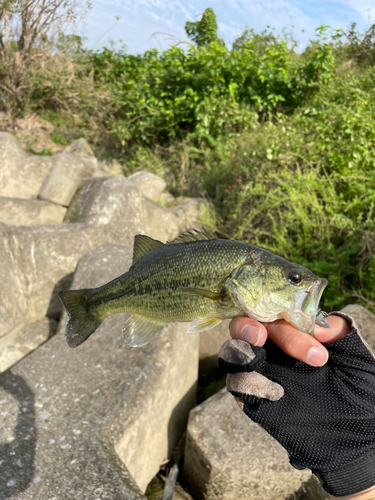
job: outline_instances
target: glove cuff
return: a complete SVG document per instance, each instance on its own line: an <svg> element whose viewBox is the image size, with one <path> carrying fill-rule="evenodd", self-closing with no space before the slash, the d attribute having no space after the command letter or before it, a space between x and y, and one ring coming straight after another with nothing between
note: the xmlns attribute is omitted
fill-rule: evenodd
<svg viewBox="0 0 375 500"><path fill-rule="evenodd" d="M326 491L336 497L340 497L354 494L365 490L375 485L375 450L371 450L371 451L359 457L355 460L345 465L330 471L321 471L311 470L317 477Z"/></svg>

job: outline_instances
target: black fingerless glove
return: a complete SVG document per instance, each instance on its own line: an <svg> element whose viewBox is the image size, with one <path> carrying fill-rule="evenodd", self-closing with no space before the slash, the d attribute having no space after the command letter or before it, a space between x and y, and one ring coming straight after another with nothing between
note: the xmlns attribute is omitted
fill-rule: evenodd
<svg viewBox="0 0 375 500"><path fill-rule="evenodd" d="M353 326L346 338L325 346L329 352L329 360L325 366L317 368L311 367L288 356L268 339L263 348L253 348L242 340L231 340L225 343L219 353L219 364L228 374L227 387L234 396L243 402L243 410L253 421L258 423L287 450L291 465L297 469L310 468L319 479L327 492L336 496L351 495L375 485L375 362L374 355Z"/></svg>

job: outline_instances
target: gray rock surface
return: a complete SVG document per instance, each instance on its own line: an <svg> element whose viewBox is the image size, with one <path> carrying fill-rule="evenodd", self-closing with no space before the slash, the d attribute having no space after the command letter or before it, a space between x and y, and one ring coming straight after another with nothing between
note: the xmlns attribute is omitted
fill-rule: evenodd
<svg viewBox="0 0 375 500"><path fill-rule="evenodd" d="M65 147L65 152L76 156L91 157L95 157L94 153L90 145L86 139L85 138L81 138L74 141L66 148Z"/></svg>
<svg viewBox="0 0 375 500"><path fill-rule="evenodd" d="M342 311L343 312L354 318L363 337L365 339L375 353L375 315L362 306L357 304L352 304L343 308Z"/></svg>
<svg viewBox="0 0 375 500"><path fill-rule="evenodd" d="M0 254L1 258L0 275L0 338L11 332L20 330L25 324L25 319L28 310L27 301L21 281L22 276L13 253L9 240L10 234L10 228L4 224L0 224Z"/></svg>
<svg viewBox="0 0 375 500"><path fill-rule="evenodd" d="M30 199L37 198L39 190L48 172L52 165L53 157L32 156L28 155L21 147L15 138L10 133L0 132L0 196L17 198Z"/></svg>
<svg viewBox="0 0 375 500"><path fill-rule="evenodd" d="M189 229L193 227L199 227L200 223L200 219L204 216L207 211L208 207L207 202L202 198L184 198L180 203L170 208L171 211L178 217L179 221L179 226L180 232L184 232Z"/></svg>
<svg viewBox="0 0 375 500"><path fill-rule="evenodd" d="M30 200L15 198L0 197L0 222L10 225L27 225L50 224L57 224L62 223L67 210L66 208L45 201L37 200Z"/></svg>
<svg viewBox="0 0 375 500"><path fill-rule="evenodd" d="M74 197L65 218L65 222L81 222L93 225L110 225L114 233L120 235L126 235L133 238L140 226L144 224L143 198L136 186L123 176L119 176L105 177L97 179L92 179L84 181L82 185Z"/></svg>
<svg viewBox="0 0 375 500"><path fill-rule="evenodd" d="M78 221L82 218L86 223L26 226L0 226L3 234L0 244L0 254L5 265L0 269L0 276L6 287L0 287L0 337L17 331L28 323L38 321L46 316L58 319L62 310L62 306L57 296L58 291L69 288L74 270L79 259L87 252L105 243L114 243L132 245L135 234L144 233L142 197L134 184L120 176L93 180L91 186L86 192L87 198L80 213L76 214ZM79 196L76 203L79 205Z"/></svg>
<svg viewBox="0 0 375 500"><path fill-rule="evenodd" d="M35 349L49 338L56 332L57 326L57 321L46 318L38 322L27 325L19 331L15 331L12 335L8 335L4 337L0 338L0 373L2 373L21 359Z"/></svg>
<svg viewBox="0 0 375 500"><path fill-rule="evenodd" d="M312 477L309 470L298 471L290 465L286 450L259 426L246 417L239 408L232 395L223 390L190 411L185 448L184 475L197 498L204 498L210 500L237 500L243 498L250 500L281 500L299 489L302 483ZM317 495L314 499L326 498L326 494L321 490L322 496Z"/></svg>
<svg viewBox="0 0 375 500"><path fill-rule="evenodd" d="M97 169L97 162L95 157L76 156L65 151L59 154L54 157L53 164L43 182L38 195L40 199L52 202L67 207L70 203L76 191L80 185L83 179L106 176L105 173Z"/></svg>
<svg viewBox="0 0 375 500"><path fill-rule="evenodd" d="M140 171L130 176L129 179L136 184L138 188L145 197L150 199L156 202L165 189L166 187L166 182L161 178L149 172L145 171Z"/></svg>
<svg viewBox="0 0 375 500"><path fill-rule="evenodd" d="M28 323L39 320L46 316L58 319L63 309L57 295L59 290L69 288L75 268L79 259L87 252L111 239L105 231L96 231L95 227L89 227L85 224L73 224L69 225L61 224L57 225L26 226L10 227L8 238L9 247L16 266L18 278L23 294L23 298L26 304L26 310L24 314L24 321ZM14 322L9 320L8 325L3 331L9 333ZM14 298L9 297L8 301L13 302Z"/></svg>
<svg viewBox="0 0 375 500"><path fill-rule="evenodd" d="M157 203L147 198L143 198L143 203L145 218L145 231L147 235L153 238L164 242L172 240L180 234L180 227L179 220L175 214L169 209L162 207Z"/></svg>
<svg viewBox="0 0 375 500"><path fill-rule="evenodd" d="M175 200L175 198L171 193L167 192L163 192L160 196L157 201L161 203L163 206L167 205L171 203Z"/></svg>
<svg viewBox="0 0 375 500"><path fill-rule="evenodd" d="M184 427L188 410L194 402L198 355L198 338L183 333L187 325L173 325L156 340L141 348L128 350L123 345L122 329L126 315L118 314L108 317L95 333L80 347L71 350L67 345L64 336L66 317L62 318L57 334L9 370L0 376L0 413L3 418L0 428L0 459L2 471L0 478L0 498L54 500L140 500L145 498L133 480L131 473L144 489ZM117 276L120 268L127 268L131 263L132 249L111 245L97 249L84 257L79 264L73 285L77 288L96 286ZM115 450L127 461L131 474L118 457Z"/></svg>
<svg viewBox="0 0 375 500"><path fill-rule="evenodd" d="M116 243L132 245L135 234L142 232L143 228L135 210L132 219L126 221L127 211L123 212L123 220L122 225L118 227L113 224L99 226L88 224L64 224L52 226L28 226L12 227L9 233L9 244L13 258L17 265L18 280L22 287L23 297L27 305L27 322L36 321L46 316L58 319L63 308L56 294L61 290L69 288L74 270L80 258L89 251L106 243ZM128 269L119 269L119 275ZM121 221L121 211L118 215ZM13 298L7 300L13 302ZM9 321L9 325L14 323Z"/></svg>

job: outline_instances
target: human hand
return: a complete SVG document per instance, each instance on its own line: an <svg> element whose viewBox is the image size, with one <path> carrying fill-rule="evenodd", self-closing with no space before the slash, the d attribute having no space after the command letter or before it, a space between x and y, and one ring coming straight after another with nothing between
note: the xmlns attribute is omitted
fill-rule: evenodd
<svg viewBox="0 0 375 500"><path fill-rule="evenodd" d="M284 320L278 320L271 323L261 323L249 317L237 317L232 320L229 327L232 338L244 340L252 345L262 347L269 337L280 349L290 356L311 366L322 366L328 361L328 350L321 344L326 343L334 342L343 338L350 332L350 328L347 322L341 317L332 315L326 318L332 328L327 328L315 325L314 336L308 335L298 330Z"/></svg>
<svg viewBox="0 0 375 500"><path fill-rule="evenodd" d="M233 337L238 338L249 320L257 329L256 343L265 347L252 347L246 342L239 340L230 340L224 344L219 354L219 364L227 373L227 388L236 398L244 413L261 426L284 446L288 452L291 464L298 469L309 468L318 476L326 490L337 497L360 500L374 500L375 470L375 356L359 335L355 327L351 328L344 319L334 316L329 316L330 329L316 328L316 337L322 342L330 341L324 348L329 353L328 362L319 368L308 366L303 362L309 349L321 343L283 322L276 322L266 325L259 331L258 323L246 318L238 318L232 322L231 331ZM297 350L292 345L293 341L297 342ZM293 353L297 359L289 356Z"/></svg>

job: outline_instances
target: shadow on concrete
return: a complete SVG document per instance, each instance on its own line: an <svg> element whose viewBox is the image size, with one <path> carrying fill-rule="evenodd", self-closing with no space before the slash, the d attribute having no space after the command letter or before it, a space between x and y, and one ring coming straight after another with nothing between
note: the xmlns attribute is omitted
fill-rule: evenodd
<svg viewBox="0 0 375 500"><path fill-rule="evenodd" d="M37 437L37 430L35 422L35 409L34 405L35 399L34 394L23 378L14 374L9 370L0 376L0 389L4 390L8 393L18 402L19 406L17 420L13 428L9 422L9 429L6 429L10 442L6 442L0 443L0 499L9 499L26 490L34 475L34 465Z"/></svg>
<svg viewBox="0 0 375 500"><path fill-rule="evenodd" d="M61 302L57 295L59 291L64 290L69 290L73 282L74 272L65 276L58 281L54 287L52 292L50 301L46 315L47 317L59 320L63 311L63 307Z"/></svg>
<svg viewBox="0 0 375 500"><path fill-rule="evenodd" d="M205 373L209 371L213 368L218 368L218 356L219 355L215 354L214 355L208 356L199 360L199 372L201 373Z"/></svg>
<svg viewBox="0 0 375 500"><path fill-rule="evenodd" d="M184 446L184 442L180 439L184 437L187 425L188 417L190 411L196 404L197 383L194 383L177 404L173 410L168 423L168 457L177 457L183 452Z"/></svg>

